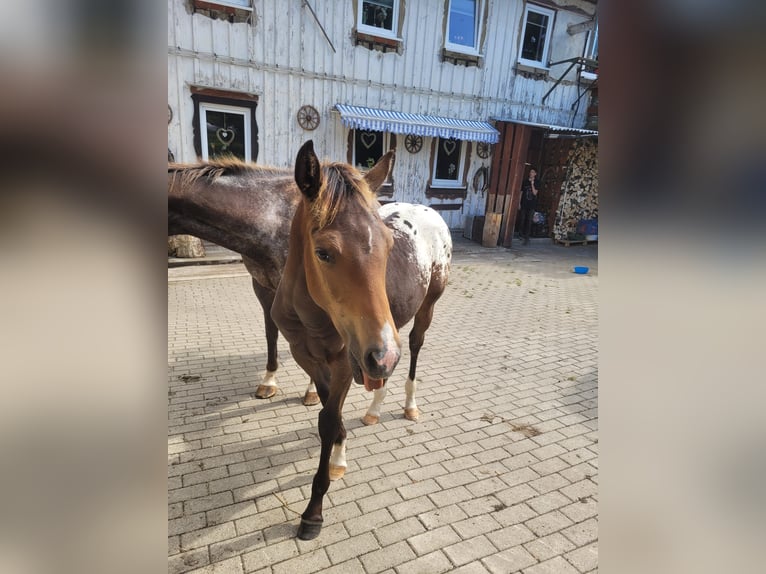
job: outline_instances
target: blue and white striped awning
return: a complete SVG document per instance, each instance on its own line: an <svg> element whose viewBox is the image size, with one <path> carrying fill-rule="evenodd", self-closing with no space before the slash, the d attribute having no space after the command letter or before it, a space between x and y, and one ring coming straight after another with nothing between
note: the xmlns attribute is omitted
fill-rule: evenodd
<svg viewBox="0 0 766 574"><path fill-rule="evenodd" d="M342 123L346 128L379 131L386 131L399 134L412 134L430 137L453 138L462 140L483 142L491 144L497 143L499 139L499 133L489 122L446 118L435 116L398 112L341 104L337 104L334 109L340 113Z"/></svg>

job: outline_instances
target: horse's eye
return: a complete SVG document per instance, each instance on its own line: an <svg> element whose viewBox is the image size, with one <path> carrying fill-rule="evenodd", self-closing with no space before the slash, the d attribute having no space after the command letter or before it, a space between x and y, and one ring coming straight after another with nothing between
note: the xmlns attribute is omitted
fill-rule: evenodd
<svg viewBox="0 0 766 574"><path fill-rule="evenodd" d="M319 260L326 263L329 263L332 259L331 255L326 250L322 249L316 249L315 252L316 255Z"/></svg>

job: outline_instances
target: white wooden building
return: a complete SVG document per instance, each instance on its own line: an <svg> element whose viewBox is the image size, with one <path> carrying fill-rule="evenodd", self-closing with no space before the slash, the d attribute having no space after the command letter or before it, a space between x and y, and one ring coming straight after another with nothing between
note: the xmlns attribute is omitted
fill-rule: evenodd
<svg viewBox="0 0 766 574"><path fill-rule="evenodd" d="M321 159L352 162L363 167L394 146L398 153L391 184L384 193L391 199L425 204L438 208L451 228L463 228L465 217L485 214L494 145L500 136L496 120L579 129L586 125L588 83L595 77L592 58L597 57L596 1L588 0L307 0L168 0L168 147L177 161L192 162L228 152L264 165L292 166L299 146L311 138Z"/></svg>

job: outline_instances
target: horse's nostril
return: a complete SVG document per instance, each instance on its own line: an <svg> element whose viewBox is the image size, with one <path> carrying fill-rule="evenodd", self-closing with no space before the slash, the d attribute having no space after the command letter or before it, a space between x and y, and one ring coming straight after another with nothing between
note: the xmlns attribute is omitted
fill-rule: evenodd
<svg viewBox="0 0 766 574"><path fill-rule="evenodd" d="M365 356L365 363L368 371L371 375L383 377L387 376L397 364L399 357L398 351L385 348L381 349L369 349Z"/></svg>

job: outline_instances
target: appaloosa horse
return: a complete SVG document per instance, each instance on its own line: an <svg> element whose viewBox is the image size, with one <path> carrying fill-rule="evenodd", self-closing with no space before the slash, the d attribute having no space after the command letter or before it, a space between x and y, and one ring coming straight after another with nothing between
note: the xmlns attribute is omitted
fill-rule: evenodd
<svg viewBox="0 0 766 574"><path fill-rule="evenodd" d="M287 256L290 224L302 196L295 183L293 170L257 166L234 159L226 159L197 164L168 164L168 235L190 234L223 246L241 254L245 265L252 278L252 286L263 310L267 345L267 361L265 374L255 393L256 398L266 399L274 396L278 390L276 376L278 365L277 341L278 330L271 317L270 312L276 289L282 274ZM415 370L417 357L413 354L410 365L410 378L405 385L405 417L415 421L418 416L415 400ZM380 407L386 391L385 387L377 390L369 409L362 420L368 425L379 421ZM311 380L302 400L305 405L318 404L319 398ZM392 208L384 205L383 210Z"/></svg>
<svg viewBox="0 0 766 574"><path fill-rule="evenodd" d="M353 379L368 391L383 389L401 356L398 329L415 317L410 337L411 363L410 382L414 381L415 362L433 315L433 307L447 286L452 246L448 228L440 216L429 207L394 204L381 209L374 194L387 177L394 154L390 151L365 176L348 164L335 163L320 165L310 140L298 152L294 177L303 196L292 222L286 266L272 306L272 317L290 346L294 358L316 384L323 407L318 416L321 447L319 466L313 480L310 502L302 515L298 538L314 539L322 529L322 503L331 479L344 475L346 436L341 410Z"/></svg>

